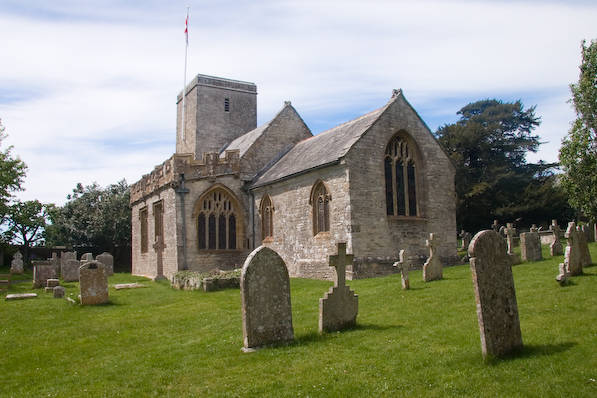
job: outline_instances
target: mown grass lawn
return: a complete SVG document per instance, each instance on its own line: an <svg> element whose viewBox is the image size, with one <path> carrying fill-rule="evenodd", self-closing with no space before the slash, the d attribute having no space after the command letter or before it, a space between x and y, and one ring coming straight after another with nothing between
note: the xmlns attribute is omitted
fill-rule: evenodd
<svg viewBox="0 0 597 398"><path fill-rule="evenodd" d="M358 328L322 336L317 335L318 301L330 286L330 282L299 279L291 280L293 315L296 340L293 344L247 354L241 353L242 333L239 290L228 290L211 293L172 290L166 282L154 282L120 273L110 278L110 284L136 281L146 284L148 288L117 291L110 287L111 305L81 307L37 290L38 299L8 302L0 300L0 397L243 396L484 396L597 397L597 266L587 267L584 276L572 278L573 284L562 289L554 280L561 257L551 259L544 247L545 261L521 264L513 268L525 350L512 358L487 362L482 359L473 288L468 265L445 268L443 281L422 283L420 270L411 273L411 290L402 292L398 276L348 282L359 295ZM30 292L30 283L21 283L12 287L10 292ZM64 283L68 294L78 295L78 283ZM597 243L591 245L593 259L597 262Z"/></svg>

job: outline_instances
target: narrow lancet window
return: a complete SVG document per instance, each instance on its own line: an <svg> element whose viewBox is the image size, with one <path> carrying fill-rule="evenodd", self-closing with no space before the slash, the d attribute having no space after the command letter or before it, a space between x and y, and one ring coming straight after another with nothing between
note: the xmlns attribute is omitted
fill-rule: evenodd
<svg viewBox="0 0 597 398"><path fill-rule="evenodd" d="M329 204L331 197L322 181L318 181L312 190L311 200L313 217L313 228L314 236L321 232L329 231L330 227L329 216Z"/></svg>

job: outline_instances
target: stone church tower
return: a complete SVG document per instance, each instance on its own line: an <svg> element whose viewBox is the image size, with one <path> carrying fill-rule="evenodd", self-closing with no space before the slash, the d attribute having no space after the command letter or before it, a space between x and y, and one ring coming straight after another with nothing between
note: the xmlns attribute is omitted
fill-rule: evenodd
<svg viewBox="0 0 597 398"><path fill-rule="evenodd" d="M333 254L338 242L346 242L348 251L354 255L354 265L347 270L347 278L362 278L394 273L393 262L397 261L399 249L406 248L421 265L428 253L424 241L431 231L441 242L438 252L444 263L452 263L456 257L456 237L454 167L425 124L400 91L395 90L387 105L314 136L288 100L272 120L256 127L256 85L251 83L198 74L186 88L184 136L182 129L182 94L178 96L176 153L131 187L133 274L151 277L169 277L181 270L206 271L241 267L248 253L260 244L271 247L283 257L291 276L328 279L333 277L326 256Z"/></svg>

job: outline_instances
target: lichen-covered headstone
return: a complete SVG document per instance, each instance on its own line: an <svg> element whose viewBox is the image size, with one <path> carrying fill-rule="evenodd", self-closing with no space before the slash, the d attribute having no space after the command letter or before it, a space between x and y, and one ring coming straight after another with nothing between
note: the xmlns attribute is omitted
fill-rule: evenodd
<svg viewBox="0 0 597 398"><path fill-rule="evenodd" d="M542 260L541 244L541 240L540 236L538 232L529 232L527 233L521 233L520 237L521 257L523 261L538 261Z"/></svg>
<svg viewBox="0 0 597 398"><path fill-rule="evenodd" d="M590 253L588 246L588 239L587 226L583 226L581 227L577 227L579 242L580 256L580 260L583 267L591 265L592 261Z"/></svg>
<svg viewBox="0 0 597 398"><path fill-rule="evenodd" d="M550 246L550 252L551 256L557 256L563 254L563 247L560 238L561 230L556 219L553 219L550 227L550 231L552 231L554 239Z"/></svg>
<svg viewBox="0 0 597 398"><path fill-rule="evenodd" d="M32 261L33 267L33 288L42 288L47 286L47 280L57 278L56 268L51 261L47 260L42 260L40 261Z"/></svg>
<svg viewBox="0 0 597 398"><path fill-rule="evenodd" d="M75 251L71 252L64 252L62 253L60 258L61 272L61 276L64 280L63 272L63 269L67 262L67 261L72 260L76 260L77 258L77 253L78 252Z"/></svg>
<svg viewBox="0 0 597 398"><path fill-rule="evenodd" d="M511 267L511 258L507 253L506 246L502 238L495 231L485 230L476 234L469 247L470 264L474 286L478 319L483 357L493 356L500 357L523 346L514 283Z"/></svg>
<svg viewBox="0 0 597 398"><path fill-rule="evenodd" d="M24 270L23 265L22 255L20 252L16 252L13 257L11 264L10 273L13 274L23 274Z"/></svg>
<svg viewBox="0 0 597 398"><path fill-rule="evenodd" d="M399 253L399 261L394 263L393 266L399 270L401 274L401 280L402 290L406 290L410 289L409 276L409 271L411 267L411 264L407 256L407 251L403 248Z"/></svg>
<svg viewBox="0 0 597 398"><path fill-rule="evenodd" d="M55 286L53 289L53 297L56 298L63 298L65 294L65 288L62 286Z"/></svg>
<svg viewBox="0 0 597 398"><path fill-rule="evenodd" d="M569 222L565 235L567 239L567 246L565 252L565 261L567 268L568 273L572 276L582 275L583 271L583 267L582 263L580 241L581 241L580 232L577 230L575 222Z"/></svg>
<svg viewBox="0 0 597 398"><path fill-rule="evenodd" d="M104 264L97 261L89 261L80 266L79 274L80 272L80 299L81 305L93 305L105 303L109 301L108 288L108 279Z"/></svg>
<svg viewBox="0 0 597 398"><path fill-rule="evenodd" d="M334 285L319 301L319 333L337 331L356 325L356 320L358 312L358 297L345 283L346 266L353 263L353 255L346 254L346 243L338 243L337 248L337 255L329 256L329 265L335 268L336 274Z"/></svg>
<svg viewBox="0 0 597 398"><path fill-rule="evenodd" d="M114 261L113 257L110 253L106 252L103 252L103 253L99 255L96 257L96 261L102 262L105 265L108 276L110 276L114 274L113 269Z"/></svg>
<svg viewBox="0 0 597 398"><path fill-rule="evenodd" d="M287 268L282 258L273 250L264 246L259 246L246 259L243 266L241 276L241 283L242 315L244 351L249 352L256 348L274 343L290 341L294 339L292 320L289 277Z"/></svg>
<svg viewBox="0 0 597 398"><path fill-rule="evenodd" d="M429 256L427 260L423 266L423 280L426 282L442 279L443 275L443 267L441 262L439 258L435 253L438 242L436 238L434 233L429 233L429 239L426 240L426 245L429 249Z"/></svg>
<svg viewBox="0 0 597 398"><path fill-rule="evenodd" d="M79 281L79 269L81 264L78 260L74 259L70 259L61 264L61 276L64 282L68 282Z"/></svg>

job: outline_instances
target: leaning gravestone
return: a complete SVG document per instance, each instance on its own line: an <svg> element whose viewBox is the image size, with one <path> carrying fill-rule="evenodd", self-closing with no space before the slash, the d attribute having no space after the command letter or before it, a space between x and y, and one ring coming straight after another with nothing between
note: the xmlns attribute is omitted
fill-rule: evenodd
<svg viewBox="0 0 597 398"><path fill-rule="evenodd" d="M113 267L114 261L113 257L110 253L106 252L103 252L103 253L99 255L96 257L96 261L102 262L105 265L108 276L114 275L113 274Z"/></svg>
<svg viewBox="0 0 597 398"><path fill-rule="evenodd" d="M550 246L550 252L551 256L555 256L562 255L563 253L563 249L560 238L561 230L558 224L556 219L552 219L552 224L549 229L553 232L554 240Z"/></svg>
<svg viewBox="0 0 597 398"><path fill-rule="evenodd" d="M520 235L521 257L523 261L539 261L543 259L541 249L541 241L540 236L538 232L529 232L527 233L521 233Z"/></svg>
<svg viewBox="0 0 597 398"><path fill-rule="evenodd" d="M485 230L476 234L469 247L470 263L475 292L476 304L483 356L503 356L516 349L521 348L523 344L521 334L514 282L511 267L511 258L506 251L506 246L502 238L495 231Z"/></svg>
<svg viewBox="0 0 597 398"><path fill-rule="evenodd" d="M68 282L79 281L79 269L81 264L78 260L74 259L70 259L62 263L61 270L61 276L64 282Z"/></svg>
<svg viewBox="0 0 597 398"><path fill-rule="evenodd" d="M399 270L401 274L401 278L402 290L406 290L410 289L409 278L409 271L411 267L410 261L408 261L407 253L405 249L401 249L399 253L399 261L394 263L393 266Z"/></svg>
<svg viewBox="0 0 597 398"><path fill-rule="evenodd" d="M22 255L20 252L16 252L12 259L10 271L11 274L23 274L24 270L23 265Z"/></svg>
<svg viewBox="0 0 597 398"><path fill-rule="evenodd" d="M109 299L108 290L108 283L107 274L103 263L96 261L89 261L80 266L79 274L80 272L80 299L81 305L93 305L106 303Z"/></svg>
<svg viewBox="0 0 597 398"><path fill-rule="evenodd" d="M567 245L565 252L565 261L569 275L574 276L580 275L583 273L583 269L581 254L581 238L579 235L582 233L577 230L575 222L569 222L568 227L566 231L565 236L568 240Z"/></svg>
<svg viewBox="0 0 597 398"><path fill-rule="evenodd" d="M259 347L280 342L290 341L294 339L292 320L289 277L287 268L282 258L273 250L264 246L259 246L246 259L242 269L240 287L241 291L244 352L250 352Z"/></svg>
<svg viewBox="0 0 597 398"><path fill-rule="evenodd" d="M43 260L41 261L32 261L33 267L33 288L38 288L47 287L47 279L53 279L57 278L57 275L55 267L50 260Z"/></svg>
<svg viewBox="0 0 597 398"><path fill-rule="evenodd" d="M423 280L426 282L442 279L443 275L443 267L441 262L439 258L435 253L438 241L435 237L434 232L429 234L429 239L426 240L426 246L429 247L429 256L427 260L423 266Z"/></svg>
<svg viewBox="0 0 597 398"><path fill-rule="evenodd" d="M329 256L329 265L336 268L336 276L333 287L319 300L319 333L337 331L356 325L356 319L358 312L358 297L345 283L346 265L352 264L353 260L353 255L346 255L346 243L338 243L337 248L339 254Z"/></svg>
<svg viewBox="0 0 597 398"><path fill-rule="evenodd" d="M580 256L580 260L583 267L591 265L592 261L590 253L588 246L588 237L586 225L581 227L577 227L579 242Z"/></svg>

